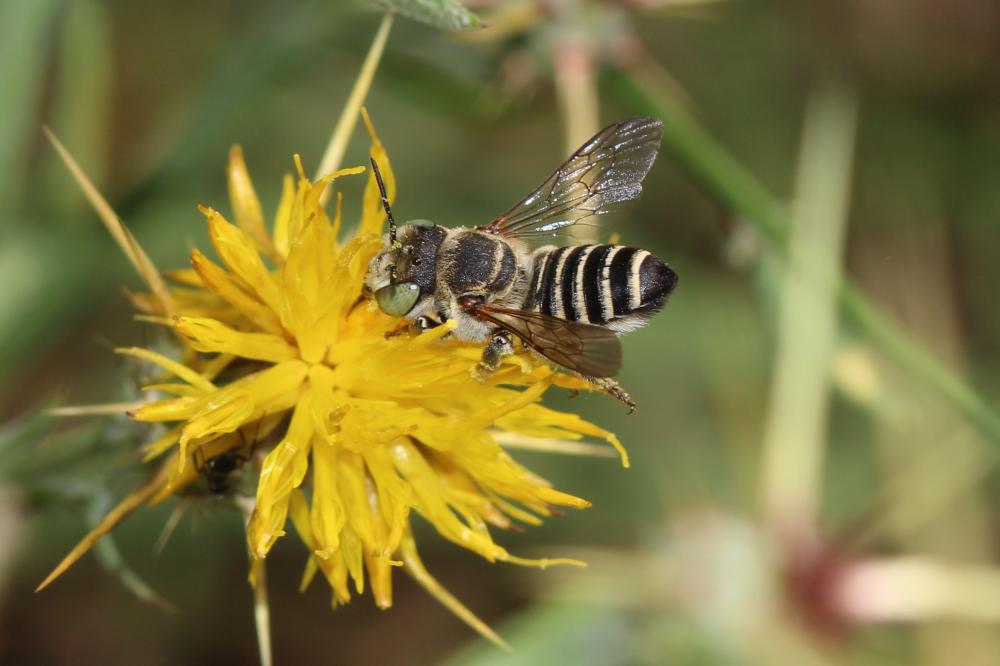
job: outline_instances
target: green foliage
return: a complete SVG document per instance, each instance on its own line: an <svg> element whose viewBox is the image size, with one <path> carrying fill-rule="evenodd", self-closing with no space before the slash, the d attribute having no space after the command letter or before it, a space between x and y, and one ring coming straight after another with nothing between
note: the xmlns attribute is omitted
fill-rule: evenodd
<svg viewBox="0 0 1000 666"><path fill-rule="evenodd" d="M32 2L3 2L0 6L0 76L0 146L0 212L4 219L0 220L0 227L6 232L16 219L12 213L26 178L27 155L33 142L32 137L38 135L30 129L35 126L37 110L41 102L46 55L51 25L62 4L59 0L39 0Z"/></svg>
<svg viewBox="0 0 1000 666"><path fill-rule="evenodd" d="M384 7L398 12L404 16L440 29L449 30L475 30L486 26L478 16L467 9L457 0L373 0L378 4Z"/></svg>
<svg viewBox="0 0 1000 666"><path fill-rule="evenodd" d="M511 653L504 653L491 646L481 644L446 662L443 666L518 666L524 664L573 664L577 666L604 666L629 663L635 658L629 656L634 646L629 640L634 637L623 616L611 608L585 603L574 604L540 604L499 629L515 648Z"/></svg>
<svg viewBox="0 0 1000 666"><path fill-rule="evenodd" d="M133 450L135 441L142 436L141 428L123 418L96 421L87 426L59 433L54 432L54 419L35 409L33 415L9 422L0 426L0 482L16 485L34 511L41 512L70 509L81 516L89 528L96 526L118 500L109 483L114 474L125 469L119 462L123 454ZM95 545L93 553L102 568L139 599L166 609L171 608L126 562L113 537L109 534Z"/></svg>
<svg viewBox="0 0 1000 666"><path fill-rule="evenodd" d="M785 207L776 200L714 140L703 130L676 99L672 100L640 77L616 70L609 77L612 86L629 106L642 112L655 114L665 120L665 145L677 155L680 162L700 183L758 229L782 253L791 220ZM839 291L840 306L859 331L903 369L923 381L962 414L996 445L1000 447L1000 414L976 390L950 370L868 300L849 280L845 279Z"/></svg>

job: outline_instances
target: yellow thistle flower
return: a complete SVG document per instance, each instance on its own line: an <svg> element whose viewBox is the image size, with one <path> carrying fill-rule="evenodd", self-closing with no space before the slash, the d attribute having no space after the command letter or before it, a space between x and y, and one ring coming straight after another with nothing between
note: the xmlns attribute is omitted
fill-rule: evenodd
<svg viewBox="0 0 1000 666"><path fill-rule="evenodd" d="M556 507L586 508L588 501L560 491L516 462L500 443L539 443L600 437L625 454L614 436L577 416L543 407L538 401L550 386L590 390L591 384L557 371L524 350L513 356L484 382L470 372L480 358L482 346L451 340L449 324L418 335L409 333L361 294L369 261L381 249L384 215L375 178L368 176L360 219L350 240L341 244L342 193L338 191L332 219L323 206L326 191L366 169L341 169L312 182L296 156L297 177L287 176L272 230L268 231L239 147L229 155L228 178L235 225L214 209L201 208L218 264L196 249L191 252L191 269L169 273L167 287L149 265L143 272L151 292L132 297L145 318L171 326L182 348L177 361L143 347L117 350L159 366L163 376L144 388L154 398L129 412L136 421L167 424L166 434L146 447L146 460L166 457L150 481L126 499L76 548L42 585L54 579L134 508L179 494L199 478L205 462L227 452L253 450L255 440L278 440L262 459L254 506L246 530L252 560L263 560L291 522L310 553L303 586L320 571L332 589L334 604L346 603L368 583L379 608L392 605L392 567L402 565L434 595L481 632L497 638L428 575L417 554L410 526L413 511L425 518L445 538L490 560L538 566L578 561L518 558L495 542L489 528L509 529L515 521L536 525ZM365 113L373 157L379 165L392 198L396 182L386 153ZM146 257L121 226L122 244L140 258Z"/></svg>

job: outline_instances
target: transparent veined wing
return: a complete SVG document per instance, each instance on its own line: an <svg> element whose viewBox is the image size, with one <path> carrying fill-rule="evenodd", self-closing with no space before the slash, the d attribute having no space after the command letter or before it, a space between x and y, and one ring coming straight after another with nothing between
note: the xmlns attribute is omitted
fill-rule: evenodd
<svg viewBox="0 0 1000 666"><path fill-rule="evenodd" d="M612 210L620 203L638 198L642 189L641 183L651 167L661 143L662 125L660 120L650 117L637 117L618 122L605 128L588 141L534 191L509 210L478 230L513 237L540 239L556 236L561 230Z"/></svg>

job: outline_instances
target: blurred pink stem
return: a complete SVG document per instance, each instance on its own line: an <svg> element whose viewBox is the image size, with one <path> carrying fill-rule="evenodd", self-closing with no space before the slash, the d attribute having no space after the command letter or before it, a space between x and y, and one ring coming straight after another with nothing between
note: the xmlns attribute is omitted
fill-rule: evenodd
<svg viewBox="0 0 1000 666"><path fill-rule="evenodd" d="M1000 622L1000 568L991 566L950 564L930 558L912 556L894 558L863 560L847 568L834 591L834 602L838 604L845 616L861 622L897 621L957 620L981 622Z"/></svg>

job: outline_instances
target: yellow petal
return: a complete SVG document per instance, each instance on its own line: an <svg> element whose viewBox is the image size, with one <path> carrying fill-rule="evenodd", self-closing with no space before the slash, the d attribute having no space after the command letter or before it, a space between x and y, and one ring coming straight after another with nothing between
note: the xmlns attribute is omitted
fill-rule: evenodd
<svg viewBox="0 0 1000 666"><path fill-rule="evenodd" d="M569 558L525 558L507 555L505 561L522 566L534 567L544 569L550 566L572 566L580 568L587 568L587 563L580 560Z"/></svg>
<svg viewBox="0 0 1000 666"><path fill-rule="evenodd" d="M229 353L240 357L275 363L296 358L299 350L280 337L269 333L249 333L236 331L213 319L189 317L175 317L174 322L175 330L185 337L193 349L203 352L216 353Z"/></svg>
<svg viewBox="0 0 1000 666"><path fill-rule="evenodd" d="M510 651L510 647L505 641L430 575L417 553L415 541L408 531L401 544L400 551L407 572L429 593L462 621L485 638L505 650Z"/></svg>
<svg viewBox="0 0 1000 666"><path fill-rule="evenodd" d="M80 405L56 407L43 410L43 414L47 416L62 417L84 416L91 415L117 415L126 414L140 408L145 404L141 401L133 402L110 403L91 405Z"/></svg>
<svg viewBox="0 0 1000 666"><path fill-rule="evenodd" d="M244 232L227 221L217 211L203 207L202 212L206 215L211 242L223 264L249 288L266 305L273 311L280 314L282 307L281 293L271 274L262 261L250 237Z"/></svg>
<svg viewBox="0 0 1000 666"><path fill-rule="evenodd" d="M332 553L340 548L340 534L346 522L346 514L339 490L338 460L340 456L340 448L323 442L312 449L314 477L310 526L313 537L312 549Z"/></svg>
<svg viewBox="0 0 1000 666"><path fill-rule="evenodd" d="M142 386L141 390L145 392L158 392L167 393L176 396L198 397L204 394L204 391L187 384L177 383L161 383L159 384L151 384Z"/></svg>
<svg viewBox="0 0 1000 666"><path fill-rule="evenodd" d="M192 386L204 392L210 392L216 390L215 385L192 370L181 364L153 351L136 347L116 348L115 352L149 361L175 375Z"/></svg>
<svg viewBox="0 0 1000 666"><path fill-rule="evenodd" d="M48 128L43 126L43 131L52 144L92 206L139 275L156 296L164 313L173 316L173 306L169 291L155 266L133 236L63 145Z"/></svg>
<svg viewBox="0 0 1000 666"><path fill-rule="evenodd" d="M311 394L307 391L299 401L284 439L268 454L263 463L258 483L257 502L248 527L248 538L251 551L257 558L264 558L277 539L284 535L284 526L288 511L291 492L300 485L307 471L312 434L312 427L310 410Z"/></svg>
<svg viewBox="0 0 1000 666"><path fill-rule="evenodd" d="M370 173L364 194L362 214L358 230L358 236L369 235L381 235L383 225L386 219L377 182L374 173ZM396 180L385 149L377 135L366 108L360 110L371 141L370 157L376 161L382 176L386 189L388 200L390 204L394 202L396 195Z"/></svg>
<svg viewBox="0 0 1000 666"><path fill-rule="evenodd" d="M277 333L283 330L277 313L266 306L259 300L249 294L237 285L229 274L210 260L202 253L196 249L191 252L191 261L193 268L204 282L206 287L233 306L250 322L268 332Z"/></svg>
<svg viewBox="0 0 1000 666"><path fill-rule="evenodd" d="M175 269L165 274L165 278L174 283L194 287L200 287L204 286L203 282L196 272L191 269Z"/></svg>
<svg viewBox="0 0 1000 666"><path fill-rule="evenodd" d="M230 150L227 169L229 196L238 226L251 236L257 244L258 249L274 260L278 257L264 224L262 208L248 173L241 146L235 145Z"/></svg>
<svg viewBox="0 0 1000 666"><path fill-rule="evenodd" d="M144 454L143 461L147 462L163 454L176 444L180 436L183 426L176 426L157 439L143 447Z"/></svg>
<svg viewBox="0 0 1000 666"><path fill-rule="evenodd" d="M316 548L310 525L310 509L304 494L300 489L296 489L292 492L289 504L289 515L300 538L310 551L314 551ZM300 583L299 591L304 593L319 569L315 557L310 555Z"/></svg>
<svg viewBox="0 0 1000 666"><path fill-rule="evenodd" d="M250 420L255 411L255 403L248 392L235 390L225 390L213 395L211 400L204 402L204 406L189 418L182 431L179 441L180 452L179 467L183 468L187 459L187 447L192 440L201 439L214 435L233 432Z"/></svg>
<svg viewBox="0 0 1000 666"><path fill-rule="evenodd" d="M274 244L276 251L281 259L278 263L279 268L288 253L289 247L289 231L291 216L295 205L296 197L295 181L290 174L285 174L283 181L283 189L275 217L274 230Z"/></svg>
<svg viewBox="0 0 1000 666"><path fill-rule="evenodd" d="M134 420L142 422L154 422L175 421L187 418L195 412L199 404L198 399L190 397L177 398L157 401L145 404L129 414Z"/></svg>
<svg viewBox="0 0 1000 666"><path fill-rule="evenodd" d="M236 359L236 355L228 353L221 353L213 359L204 364L201 368L200 375L211 381L212 381Z"/></svg>
<svg viewBox="0 0 1000 666"><path fill-rule="evenodd" d="M406 438L401 438L390 448L397 471L413 486L415 498L415 509L425 517L442 536L476 552L490 561L501 559L507 552L493 542L484 524L478 523L458 505L449 502L449 497L439 478L414 445ZM463 519L459 519L457 512L461 513Z"/></svg>
<svg viewBox="0 0 1000 666"><path fill-rule="evenodd" d="M527 405L524 409L506 414L495 420L496 424L502 428L532 437L542 438L577 439L582 435L600 438L611 444L618 453L625 468L630 466L628 454L615 435L588 422L575 414L559 412L540 405Z"/></svg>
<svg viewBox="0 0 1000 666"><path fill-rule="evenodd" d="M498 430L492 434L496 441L508 449L520 449L548 453L600 457L612 457L616 455L615 451L604 446L587 442L572 441L579 436L571 433L570 438L562 439L524 436L520 433L502 430Z"/></svg>

